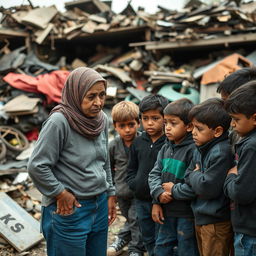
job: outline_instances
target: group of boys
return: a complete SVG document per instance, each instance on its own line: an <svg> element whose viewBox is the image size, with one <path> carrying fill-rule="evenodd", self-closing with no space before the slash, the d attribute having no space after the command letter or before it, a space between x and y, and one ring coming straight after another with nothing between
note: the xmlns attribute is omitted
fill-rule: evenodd
<svg viewBox="0 0 256 256"><path fill-rule="evenodd" d="M232 255L241 256L256 256L256 187L256 68L244 68L233 73L223 80L217 90L223 99L211 98L195 106L189 99L183 98L169 103L167 99L159 95L151 95L144 98L138 106L131 102L122 101L114 106L112 110L113 125L120 136L110 142L110 151L111 166L120 210L126 221L115 242L108 247L108 256L114 256L120 254L124 246L128 244L128 256L143 256L145 251L151 256L179 255L224 256ZM141 120L143 132L138 133L139 125Z"/></svg>

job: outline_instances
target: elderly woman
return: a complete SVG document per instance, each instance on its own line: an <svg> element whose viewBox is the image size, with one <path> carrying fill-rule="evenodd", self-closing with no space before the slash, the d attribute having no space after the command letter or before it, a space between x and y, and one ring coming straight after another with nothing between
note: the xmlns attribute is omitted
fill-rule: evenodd
<svg viewBox="0 0 256 256"><path fill-rule="evenodd" d="M106 256L108 224L112 223L116 217L114 189L112 182L108 152L108 125L107 118L102 109L104 105L106 93L106 82L99 73L89 68L82 67L74 70L68 77L62 92L62 102L51 111L49 118L44 123L34 150L30 158L28 165L29 174L35 185L43 195L42 204L42 231L47 243L47 250L48 256Z"/></svg>

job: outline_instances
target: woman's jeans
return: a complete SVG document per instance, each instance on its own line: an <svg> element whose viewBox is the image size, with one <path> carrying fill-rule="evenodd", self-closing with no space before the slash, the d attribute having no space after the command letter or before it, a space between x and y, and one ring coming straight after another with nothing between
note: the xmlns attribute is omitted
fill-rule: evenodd
<svg viewBox="0 0 256 256"><path fill-rule="evenodd" d="M73 213L65 217L55 213L56 209L56 203L50 205L42 208L42 228L43 234L47 242L47 256L105 256L107 247L108 219L108 212L107 195L105 193L88 200L78 200L82 207L78 208L75 208Z"/></svg>

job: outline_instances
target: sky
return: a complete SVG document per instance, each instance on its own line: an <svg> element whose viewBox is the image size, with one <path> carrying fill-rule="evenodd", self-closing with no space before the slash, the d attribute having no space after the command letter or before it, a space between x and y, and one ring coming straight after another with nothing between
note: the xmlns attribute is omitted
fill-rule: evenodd
<svg viewBox="0 0 256 256"><path fill-rule="evenodd" d="M186 1L187 0L131 0L131 4L136 11L139 6L140 6L144 7L146 12L150 13L154 13L158 11L157 5L158 6L159 5L166 8L180 10L183 6ZM64 4L65 2L69 2L72 0L30 0L34 6L49 6L55 4L58 10L62 11L61 12L65 11ZM0 0L0 6L7 8L24 4L28 4L28 0ZM116 13L118 13L122 11L126 6L128 2L128 0L112 0L112 10Z"/></svg>

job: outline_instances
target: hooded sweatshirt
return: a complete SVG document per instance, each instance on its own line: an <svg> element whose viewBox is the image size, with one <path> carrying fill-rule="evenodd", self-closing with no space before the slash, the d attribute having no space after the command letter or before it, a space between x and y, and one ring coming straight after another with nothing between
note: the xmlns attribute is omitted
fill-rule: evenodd
<svg viewBox="0 0 256 256"><path fill-rule="evenodd" d="M234 231L238 233L246 234L252 236L256 237L256 170L256 130L254 130L239 141L235 146L236 153L236 157L238 161L237 167L238 175L234 174L228 175L225 181L224 190L226 195L232 200L231 207L231 219Z"/></svg>
<svg viewBox="0 0 256 256"><path fill-rule="evenodd" d="M154 200L159 203L158 197L165 191L162 187L162 183L168 182L179 183L184 183L184 178L185 172L191 161L194 151L196 147L193 141L191 133L188 133L180 144L175 144L168 139L158 154L157 160L154 167L151 171L149 175L149 183L151 194ZM169 203L162 205L164 212L164 216L179 217L193 217L191 206L190 207L191 201L189 200L174 200Z"/></svg>
<svg viewBox="0 0 256 256"><path fill-rule="evenodd" d="M193 192L195 197L191 205L195 218L196 225L204 225L227 221L230 219L229 199L224 194L223 187L227 172L230 169L234 166L234 159L229 142L227 132L222 135L197 148L197 149L194 153L193 158L190 165L186 171L185 178L186 184L177 184L173 187L172 192L173 197L177 199L185 199L183 195L188 195L187 199L193 198ZM193 171L198 164L199 170ZM187 192L191 189L191 195Z"/></svg>
<svg viewBox="0 0 256 256"><path fill-rule="evenodd" d="M148 176L150 171L152 170L157 159L157 155L164 143L166 138L163 134L158 140L153 143L149 135L144 131L140 136L136 137L133 143L130 148L129 162L127 169L127 176L126 180L131 190L134 192L135 198L142 200L148 201L152 201L152 196L151 198L148 182Z"/></svg>

